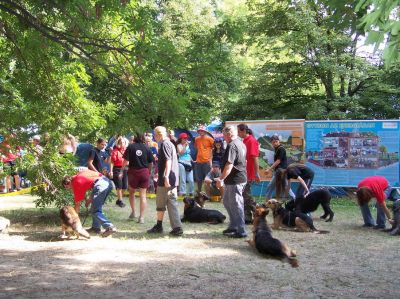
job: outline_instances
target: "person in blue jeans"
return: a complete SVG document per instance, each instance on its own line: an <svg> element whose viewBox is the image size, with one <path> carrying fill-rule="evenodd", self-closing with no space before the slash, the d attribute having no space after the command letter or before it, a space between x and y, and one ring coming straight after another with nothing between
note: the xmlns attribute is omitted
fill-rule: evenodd
<svg viewBox="0 0 400 299"><path fill-rule="evenodd" d="M113 187L112 181L105 176L97 172L89 170L85 170L73 176L65 176L62 181L62 185L67 189L71 189L74 195L75 209L79 214L81 201L85 200L85 206L88 207L91 203L92 227L87 231L98 234L101 233L101 228L102 226L105 230L101 236L106 237L117 231L111 222L104 214L102 208ZM90 196L86 199L86 193L89 189L92 191Z"/></svg>
<svg viewBox="0 0 400 299"><path fill-rule="evenodd" d="M364 222L364 227L373 227L376 229L385 229L385 224L386 220L385 216L388 218L390 223L393 223L390 212L386 205L386 192L390 189L388 181L384 177L380 176L371 176L366 178L365 178L359 182L358 187L356 194L359 205ZM371 214L368 204L372 198L376 199L377 216L376 225L374 220Z"/></svg>
<svg viewBox="0 0 400 299"><path fill-rule="evenodd" d="M189 186L189 195L193 197L194 189L194 183L192 163L191 152L190 147L190 143L188 139L190 137L185 133L181 133L178 138L177 145L177 149L179 168L179 190L178 195L187 195L187 189L186 182Z"/></svg>

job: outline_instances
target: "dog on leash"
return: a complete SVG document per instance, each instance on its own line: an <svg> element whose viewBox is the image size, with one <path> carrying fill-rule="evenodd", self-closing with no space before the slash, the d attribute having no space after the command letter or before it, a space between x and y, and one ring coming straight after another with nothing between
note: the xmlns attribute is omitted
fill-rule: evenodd
<svg viewBox="0 0 400 299"><path fill-rule="evenodd" d="M249 245L257 249L259 253L272 256L281 259L281 260L289 263L293 267L299 267L298 261L296 258L296 252L288 247L288 246L277 239L272 237L271 229L268 225L266 219L267 214L268 215L269 211L265 205L257 205L253 212L254 219L252 233L253 231L253 238L247 241Z"/></svg>
<svg viewBox="0 0 400 299"><path fill-rule="evenodd" d="M273 220L274 222L272 227L275 229L279 229L284 226L288 227L293 228L301 232L327 233L329 232L316 229L313 222L312 218L303 213L296 211L292 212L287 210L283 207L281 202L280 202L275 199L271 199L267 201L266 206L272 211L273 215Z"/></svg>
<svg viewBox="0 0 400 299"><path fill-rule="evenodd" d="M305 214L310 213L316 211L319 205L321 205L325 213L319 218L326 219L326 222L332 222L334 215L334 213L330 207L331 195L327 190L320 189L311 192L307 197L300 197L295 200L291 200L286 203L285 208L291 211L298 211Z"/></svg>
<svg viewBox="0 0 400 299"><path fill-rule="evenodd" d="M216 224L223 223L227 217L217 210L204 209L199 205L194 198L185 197L183 200L184 204L184 215L182 219L181 218L182 222L188 221L189 222L199 223L203 222L207 222L211 224Z"/></svg>
<svg viewBox="0 0 400 299"><path fill-rule="evenodd" d="M84 229L81 223L79 216L76 212L74 208L71 206L65 206L60 209L60 216L62 225L62 234L59 238L66 239L71 239L71 235L74 235L78 240L80 235L81 236L87 239L91 238L90 237L89 233Z"/></svg>

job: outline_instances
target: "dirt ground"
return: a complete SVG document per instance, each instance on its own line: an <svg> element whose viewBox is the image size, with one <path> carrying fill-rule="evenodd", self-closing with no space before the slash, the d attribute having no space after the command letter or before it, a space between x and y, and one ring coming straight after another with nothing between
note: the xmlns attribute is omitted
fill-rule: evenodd
<svg viewBox="0 0 400 299"><path fill-rule="evenodd" d="M326 223L316 220L316 226L321 229L331 230L329 234L323 235L285 231L275 231L273 235L297 250L300 267L294 268L278 260L263 257L250 248L244 240L229 239L221 234L226 225L184 224L184 237L168 237L169 225L165 220L165 233L160 236L148 236L144 232L154 224L154 200L150 200L145 224L128 222L129 208L120 209L110 202L104 210L119 230L112 238L93 237L89 240L58 241L59 231L57 209L35 210L30 196L11 197L0 197L0 215L9 218L12 224L7 234L0 234L0 298L259 298L263 297L276 298L400 298L398 279L400 266L398 237L390 237L385 233L360 227L362 223L358 207L334 204L335 218L333 223ZM209 203L208 207L225 211L220 203ZM312 215L316 218L320 215L318 211ZM90 218L84 226L90 226Z"/></svg>

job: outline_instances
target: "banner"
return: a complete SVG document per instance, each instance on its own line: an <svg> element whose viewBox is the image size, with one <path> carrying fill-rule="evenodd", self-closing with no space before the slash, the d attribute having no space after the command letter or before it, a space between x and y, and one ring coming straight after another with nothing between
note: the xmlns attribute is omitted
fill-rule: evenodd
<svg viewBox="0 0 400 299"><path fill-rule="evenodd" d="M271 142L271 136L276 135L280 136L281 143L286 149L288 164L296 162L303 163L304 161L304 120L274 120L240 121L227 121L225 125L231 125L246 124L253 132L253 136L256 138L260 145L259 167L264 170L274 163L274 149ZM264 171L260 171L261 180L270 180L271 175L267 176L265 175Z"/></svg>
<svg viewBox="0 0 400 299"><path fill-rule="evenodd" d="M321 185L351 187L356 187L359 181L366 177L374 175L380 175L385 177L392 186L399 184L399 173L400 121L396 120L390 120L382 121L374 120L372 121L309 121L305 122L306 150L306 165L314 170L315 174L313 185Z"/></svg>

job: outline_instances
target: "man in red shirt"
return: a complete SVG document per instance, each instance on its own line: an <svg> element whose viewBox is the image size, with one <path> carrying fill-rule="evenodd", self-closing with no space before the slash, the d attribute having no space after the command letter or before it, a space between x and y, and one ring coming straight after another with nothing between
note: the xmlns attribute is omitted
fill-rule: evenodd
<svg viewBox="0 0 400 299"><path fill-rule="evenodd" d="M389 186L388 181L384 177L380 176L372 176L364 179L360 181L358 185L358 189L356 193L358 202L360 206L361 211L364 221L364 227L373 227L376 229L385 229L385 215L386 215L390 223L393 223L390 212L386 205L385 201L386 197L385 191ZM377 217L376 226L372 216L369 209L368 204L372 197L376 198L377 206Z"/></svg>
<svg viewBox="0 0 400 299"><path fill-rule="evenodd" d="M253 218L252 214L253 208L251 208L257 204L252 198L251 193L251 186L254 181L260 182L258 158L259 154L259 144L257 140L253 137L252 130L245 124L240 124L237 126L238 130L238 136L243 139L243 143L245 144L246 148L246 160L247 184L246 184L243 192L244 204L244 209L245 223L248 224L252 223Z"/></svg>
<svg viewBox="0 0 400 299"><path fill-rule="evenodd" d="M91 202L92 227L87 231L99 234L101 231L101 225L105 230L101 236L106 237L116 232L116 229L103 213L102 208L107 198L113 187L112 181L98 172L90 170L85 170L73 176L65 176L62 182L63 186L67 189L71 189L74 195L75 209L78 214L80 210L80 204L82 200L86 200L85 206L88 206ZM92 190L92 192L88 199L86 199L86 193L88 190Z"/></svg>

